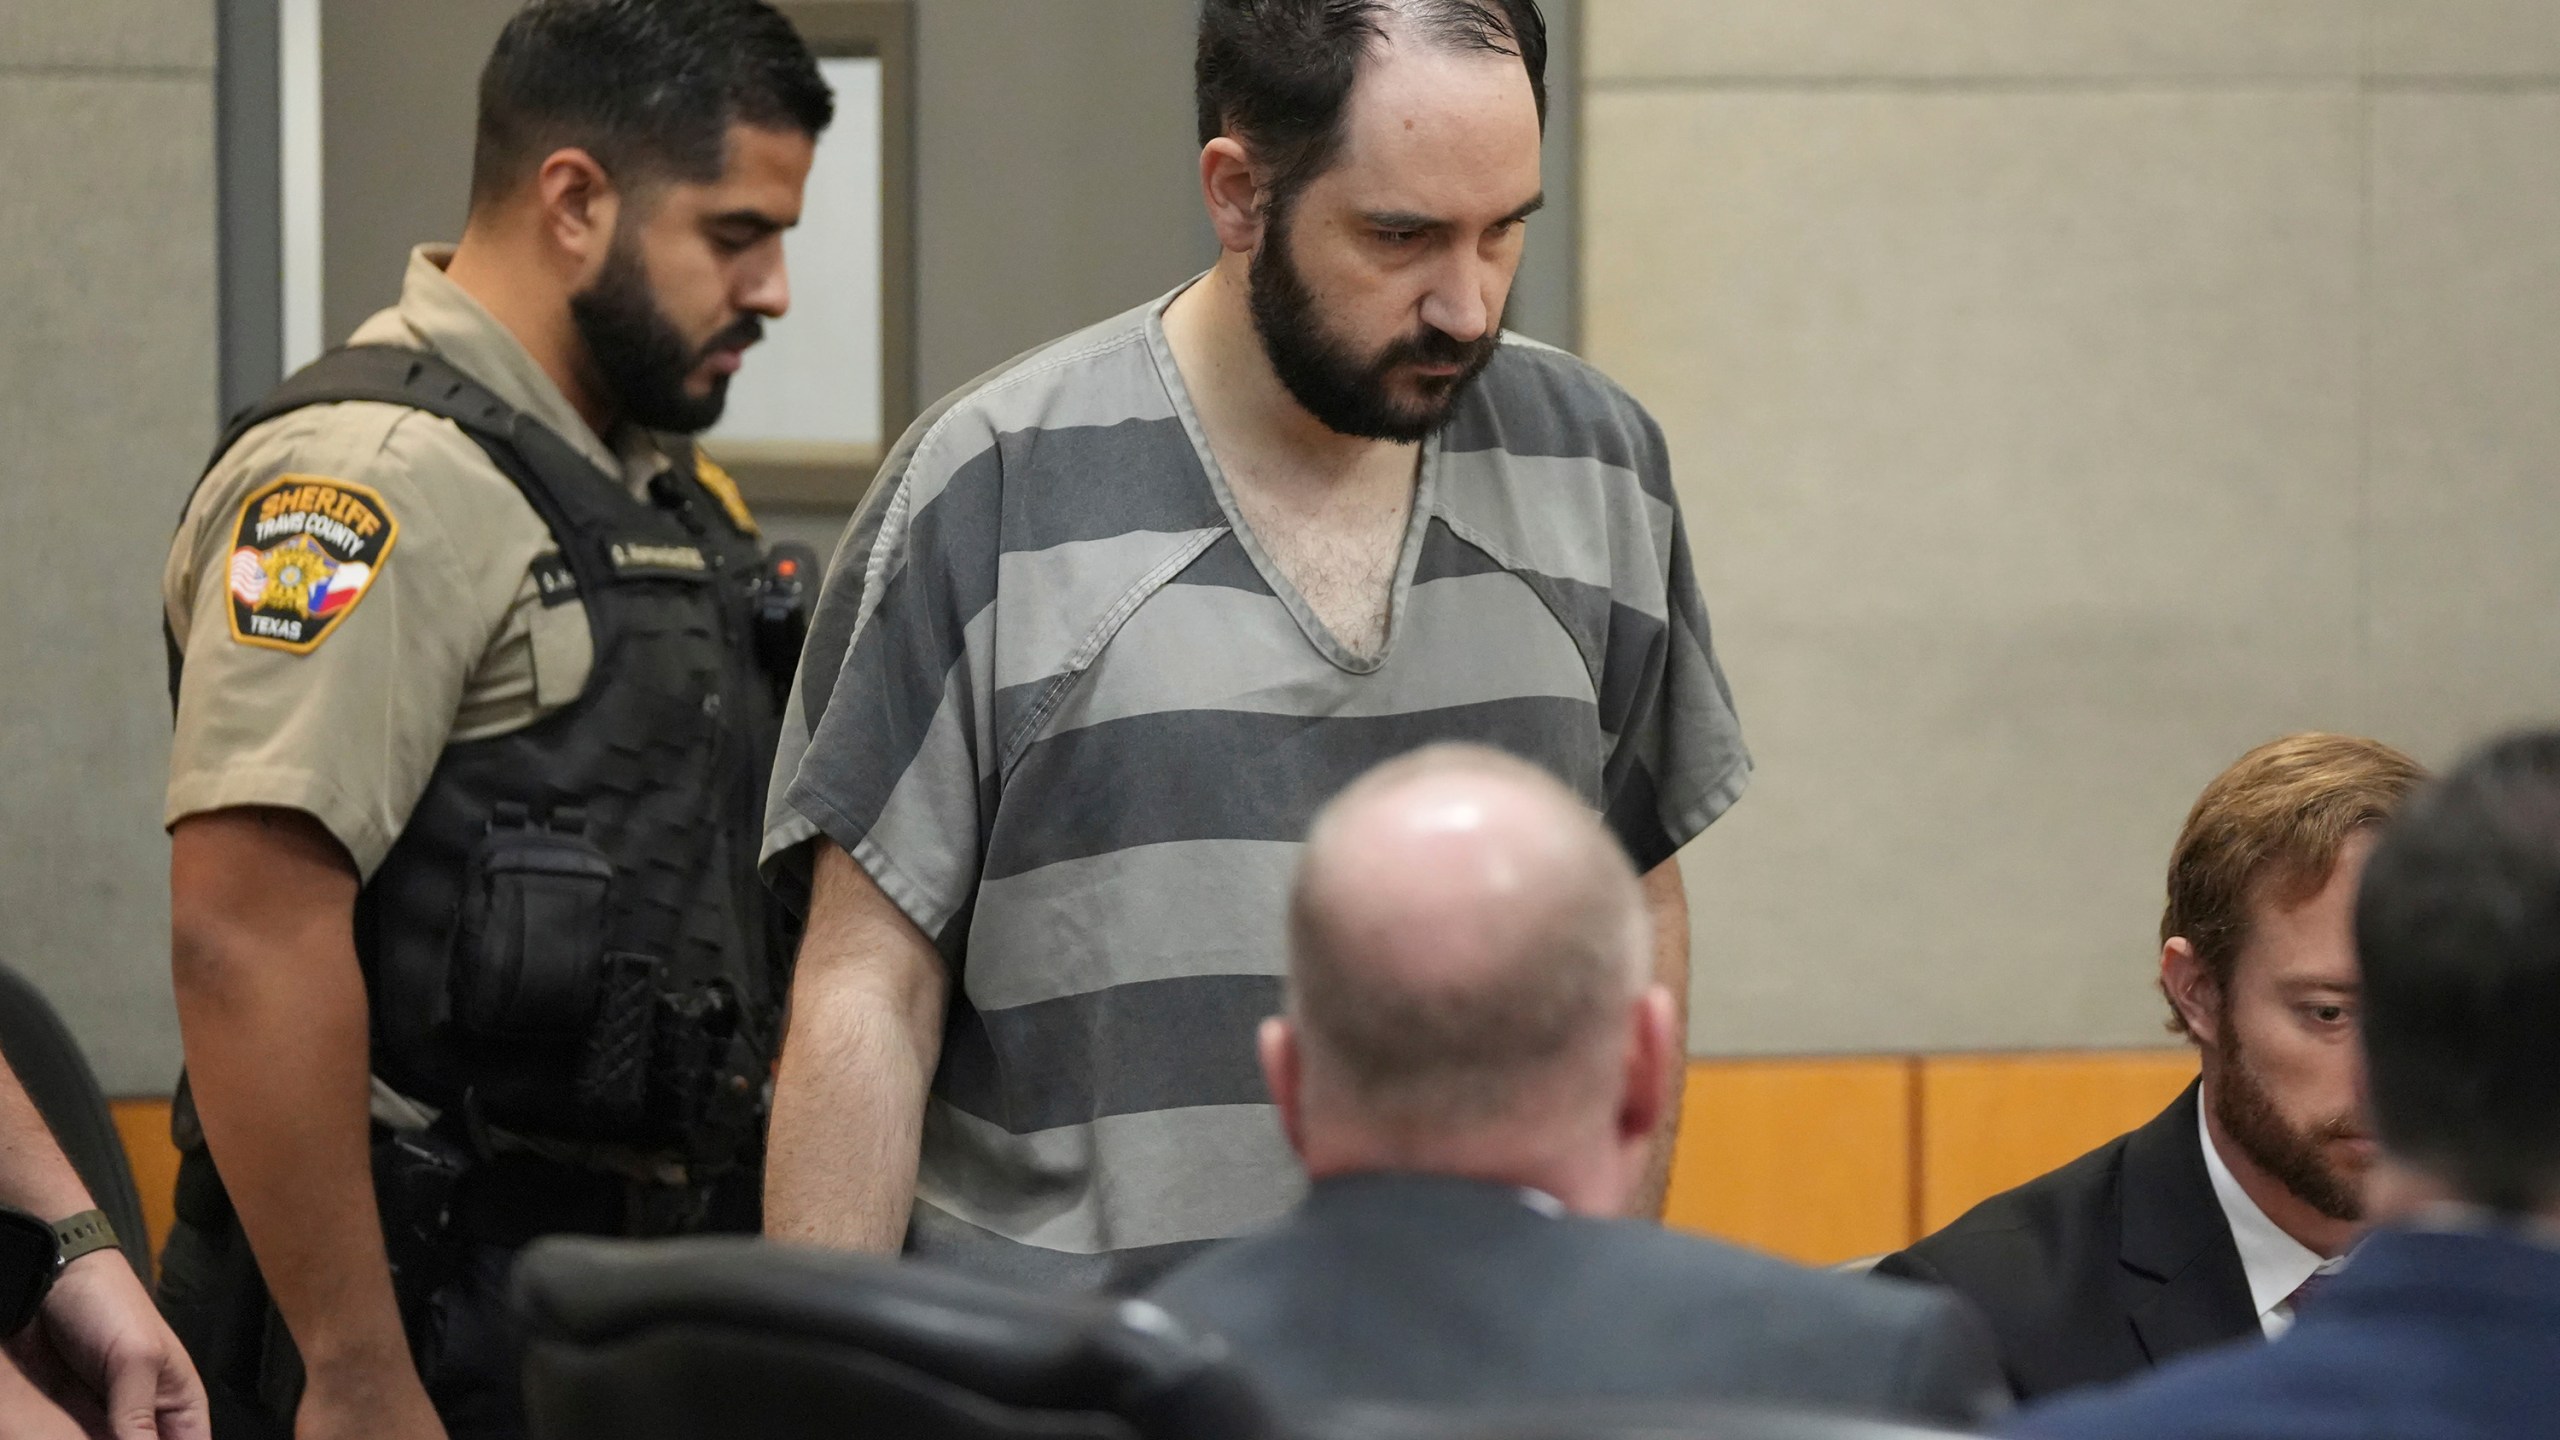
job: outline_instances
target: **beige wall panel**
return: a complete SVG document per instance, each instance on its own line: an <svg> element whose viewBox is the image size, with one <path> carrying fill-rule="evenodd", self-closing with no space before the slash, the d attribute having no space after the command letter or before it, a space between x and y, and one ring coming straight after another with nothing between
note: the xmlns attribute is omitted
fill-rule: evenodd
<svg viewBox="0 0 2560 1440"><path fill-rule="evenodd" d="M0 0L0 74L10 70L71 69L177 69L209 71L213 65L215 5L209 0ZM13 152L20 132L0 131Z"/></svg>
<svg viewBox="0 0 2560 1440"><path fill-rule="evenodd" d="M1191 79L1194 5L1188 0L926 0L919 6L919 359L918 403L925 406L1007 358L1143 303L1207 266L1217 253L1199 193ZM1007 157L993 182L988 155Z"/></svg>
<svg viewBox="0 0 2560 1440"><path fill-rule="evenodd" d="M467 212L477 101L476 78L499 32L522 0L320 0L325 52L320 126L323 148L323 345L338 344L371 315L397 301L410 249L421 243L457 241Z"/></svg>
<svg viewBox="0 0 2560 1440"><path fill-rule="evenodd" d="M1591 57L1588 73L1597 83L1633 77L2027 77L2347 76L2358 72L2362 14L2349 0L1889 0L1590 0L1586 33Z"/></svg>
<svg viewBox="0 0 2560 1440"><path fill-rule="evenodd" d="M2166 846L2198 787L2245 747L2289 727L2355 724L2357 109L2347 92L2139 95L1833 93L1595 95L1588 118L1587 349L1665 424L1711 609L1761 773L1752 794L1689 853L1700 961L1692 1043L1708 1052L2144 1043L2158 1035L2147 979Z"/></svg>
<svg viewBox="0 0 2560 1440"><path fill-rule="evenodd" d="M211 86L208 80L0 77L0 135L44 137L44 143L13 147L0 200L0 296L5 296L8 343L0 348L0 434L8 437L0 513L0 676L8 676L0 723L0 833L10 839L0 874L1 958L29 973L66 1011L112 1091L165 1091L176 1046L167 972L166 846L158 823L169 725L158 628L158 574L183 495L202 462L216 422Z"/></svg>
<svg viewBox="0 0 2560 1440"><path fill-rule="evenodd" d="M2465 77L2560 77L2560 5L2550 0L2366 0L2371 7L2369 64L2377 75Z"/></svg>
<svg viewBox="0 0 2560 1440"><path fill-rule="evenodd" d="M2552 378L2560 372L2560 99L2553 94L2388 94L2375 100L2373 149L2372 490L2372 677L2377 713L2432 761L2444 761L2487 732L2517 723L2560 720L2560 417Z"/></svg>

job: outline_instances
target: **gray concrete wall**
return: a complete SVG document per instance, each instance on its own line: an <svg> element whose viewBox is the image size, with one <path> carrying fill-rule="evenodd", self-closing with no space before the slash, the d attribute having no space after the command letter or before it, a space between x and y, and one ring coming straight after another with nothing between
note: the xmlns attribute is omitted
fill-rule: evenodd
<svg viewBox="0 0 2560 1440"><path fill-rule="evenodd" d="M1753 794L1687 856L1698 918L1697 1048L1728 1052L2159 1043L2153 943L2167 846L2198 788L2245 747L2291 728L2362 730L2441 762L2492 727L2560 713L2560 404L2560 9L2542 0L2111 0L1597 0L1590 6L1584 235L1586 350L1655 409L1671 439L1720 641L1762 769Z"/></svg>
<svg viewBox="0 0 2560 1440"><path fill-rule="evenodd" d="M169 722L158 632L158 578L170 528L214 429L215 389L212 7L206 0L5 0L0 9L0 276L0 609L0 885L0 959L30 975L72 1018L111 1091L163 1091L175 1075L176 1031L167 978L166 843L158 826Z"/></svg>
<svg viewBox="0 0 2560 1440"><path fill-rule="evenodd" d="M1193 0L920 0L918 38L919 401L926 404L1005 358L1157 295L1206 265L1215 252L1197 190L1190 97Z"/></svg>
<svg viewBox="0 0 2560 1440"><path fill-rule="evenodd" d="M408 253L417 243L458 239L468 204L478 74L500 30L522 0L322 0L323 343L337 344L371 314L396 300Z"/></svg>

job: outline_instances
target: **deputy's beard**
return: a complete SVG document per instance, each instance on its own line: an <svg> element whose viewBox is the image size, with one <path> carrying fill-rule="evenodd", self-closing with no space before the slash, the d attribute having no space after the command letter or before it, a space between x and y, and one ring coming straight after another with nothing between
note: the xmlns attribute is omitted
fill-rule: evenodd
<svg viewBox="0 0 2560 1440"><path fill-rule="evenodd" d="M590 286L570 298L570 313L586 351L593 382L622 418L647 429L692 435L712 427L724 412L729 375L715 375L706 394L689 394L685 381L716 349L745 347L761 338L761 320L745 314L700 346L691 345L658 305L637 246L618 233L604 265Z"/></svg>
<svg viewBox="0 0 2560 1440"><path fill-rule="evenodd" d="M1290 256L1289 208L1283 204L1271 208L1262 244L1248 269L1249 308L1254 325L1273 370L1296 401L1326 427L1342 435L1404 443L1419 442L1437 431L1497 352L1500 338L1499 316L1477 340L1461 341L1428 326L1364 358L1325 325L1319 303ZM1390 383L1396 369L1414 363L1458 366L1456 375L1414 377L1420 400L1400 399Z"/></svg>
<svg viewBox="0 0 2560 1440"><path fill-rule="evenodd" d="M2327 1143L2362 1135L2365 1129L2353 1115L2332 1116L2301 1129L2288 1124L2242 1045L2237 1028L2226 1013L2221 1027L2224 1044L2213 1094L2214 1114L2224 1132L2243 1153L2297 1197L2329 1219L2347 1222L2359 1221L2363 1212L2360 1177L2343 1173L2329 1159Z"/></svg>

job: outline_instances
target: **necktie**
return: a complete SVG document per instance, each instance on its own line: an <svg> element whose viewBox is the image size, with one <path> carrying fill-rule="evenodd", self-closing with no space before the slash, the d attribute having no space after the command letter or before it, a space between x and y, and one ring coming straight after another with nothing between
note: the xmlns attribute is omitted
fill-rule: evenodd
<svg viewBox="0 0 2560 1440"><path fill-rule="evenodd" d="M2284 1307L2289 1316L2298 1318L2312 1298L2331 1278L2331 1271L2325 1266L2314 1271L2286 1297Z"/></svg>

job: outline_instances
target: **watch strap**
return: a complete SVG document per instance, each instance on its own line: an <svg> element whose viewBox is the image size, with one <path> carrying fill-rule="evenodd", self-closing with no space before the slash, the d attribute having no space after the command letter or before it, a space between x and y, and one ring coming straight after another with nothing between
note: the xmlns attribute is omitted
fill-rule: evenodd
<svg viewBox="0 0 2560 1440"><path fill-rule="evenodd" d="M89 1209L53 1223L52 1228L58 1245L59 1263L65 1265L95 1251L118 1247L121 1242L108 1217L101 1209Z"/></svg>

